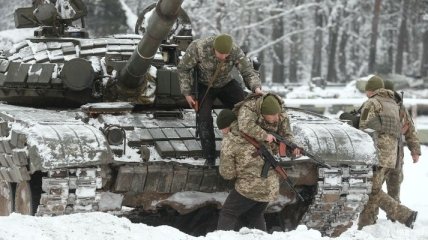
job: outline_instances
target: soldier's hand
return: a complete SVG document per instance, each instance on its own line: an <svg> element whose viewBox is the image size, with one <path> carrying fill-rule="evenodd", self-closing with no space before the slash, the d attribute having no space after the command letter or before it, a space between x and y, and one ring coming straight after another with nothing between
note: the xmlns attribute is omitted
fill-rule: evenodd
<svg viewBox="0 0 428 240"><path fill-rule="evenodd" d="M258 95L262 95L265 93L259 88L261 87L258 87L254 89L254 93Z"/></svg>
<svg viewBox="0 0 428 240"><path fill-rule="evenodd" d="M187 95L186 97L185 95L186 100L188 103L190 107L194 109L196 104L196 103L194 99L191 95Z"/></svg>
<svg viewBox="0 0 428 240"><path fill-rule="evenodd" d="M276 141L276 139L272 134L268 134L265 140L269 143L273 143L271 142Z"/></svg>
<svg viewBox="0 0 428 240"><path fill-rule="evenodd" d="M402 126L401 131L401 133L403 134L407 134L405 133L407 132L409 128L409 124L407 123L406 123Z"/></svg>
<svg viewBox="0 0 428 240"><path fill-rule="evenodd" d="M412 154L412 158L414 163L417 163L419 159L419 154Z"/></svg>

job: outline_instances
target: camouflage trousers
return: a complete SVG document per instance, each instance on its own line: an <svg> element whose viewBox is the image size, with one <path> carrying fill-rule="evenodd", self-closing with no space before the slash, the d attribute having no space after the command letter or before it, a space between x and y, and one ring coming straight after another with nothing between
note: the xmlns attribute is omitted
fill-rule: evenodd
<svg viewBox="0 0 428 240"><path fill-rule="evenodd" d="M403 180L403 175L402 162L397 168L389 170L385 177L385 179L387 190L387 194L393 198L400 203L400 194L401 184ZM379 211L379 207L377 207L376 211L376 215L377 215ZM392 217L388 216L387 216L389 220Z"/></svg>
<svg viewBox="0 0 428 240"><path fill-rule="evenodd" d="M398 201L393 198L387 194L382 190L382 186L386 179L386 177L392 169L390 168L378 167L373 174L373 182L372 191L369 197L368 202L360 214L358 225L358 229L361 229L365 226L375 224L377 219L378 211L379 207L386 212L387 216L388 216L392 219L404 224L409 217L412 213L411 209L403 205Z"/></svg>
<svg viewBox="0 0 428 240"><path fill-rule="evenodd" d="M403 180L403 174L402 163L398 168L392 169L387 173L385 177L388 195L390 196L399 202L400 202L400 194L401 184Z"/></svg>

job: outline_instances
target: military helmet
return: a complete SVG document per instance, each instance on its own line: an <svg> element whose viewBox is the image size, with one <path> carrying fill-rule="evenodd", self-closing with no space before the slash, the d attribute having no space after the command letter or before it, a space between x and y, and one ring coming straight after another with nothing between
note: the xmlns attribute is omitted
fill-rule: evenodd
<svg viewBox="0 0 428 240"><path fill-rule="evenodd" d="M266 115L273 115L281 112L281 106L277 98L272 95L267 95L266 98L265 96L261 105L261 114Z"/></svg>
<svg viewBox="0 0 428 240"><path fill-rule="evenodd" d="M384 88L390 90L394 91L395 90L394 87L394 83L392 81L388 80L384 80Z"/></svg>
<svg viewBox="0 0 428 240"><path fill-rule="evenodd" d="M233 45L233 41L231 36L227 34L221 34L217 36L214 41L214 45L213 45L215 50L222 54L229 54L231 50Z"/></svg>
<svg viewBox="0 0 428 240"><path fill-rule="evenodd" d="M229 127L232 122L236 120L237 120L236 114L231 110L229 109L223 109L218 115L216 120L217 126L220 130Z"/></svg>
<svg viewBox="0 0 428 240"><path fill-rule="evenodd" d="M373 75L368 81L365 87L365 91L375 91L381 88L384 88L384 83L383 79L376 75Z"/></svg>

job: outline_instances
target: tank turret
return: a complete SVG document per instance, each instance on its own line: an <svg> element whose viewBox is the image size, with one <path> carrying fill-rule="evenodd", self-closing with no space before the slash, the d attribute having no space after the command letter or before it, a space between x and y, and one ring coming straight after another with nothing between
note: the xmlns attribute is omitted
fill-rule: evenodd
<svg viewBox="0 0 428 240"><path fill-rule="evenodd" d="M15 12L14 16L15 22L15 26L18 28L26 28L41 27L33 33L34 35L39 37L43 36L48 37L48 36L65 37L88 37L88 33L84 29L85 25L84 18L87 14L86 5L80 0L57 0L53 1L47 0L34 0L32 6L27 8L18 8ZM82 28L77 29L72 27L72 22L80 19Z"/></svg>
<svg viewBox="0 0 428 240"><path fill-rule="evenodd" d="M84 26L84 18L87 13L86 7L81 0L58 0L56 1L33 1L33 6L29 8L20 8L15 11L15 21L18 28L38 27L35 31L35 37L20 43L0 57L0 100L19 105L36 106L44 107L49 106L61 107L78 106L88 103L111 101L128 101L138 104L145 104L166 103L161 99L167 99L167 103L175 107L183 98L179 93L177 76L168 66L176 67L178 58L192 40L190 20L181 7L182 0L162 0L148 7L137 21L136 32L144 26L144 36L130 34L101 38L89 38ZM82 20L80 25L73 25L76 20ZM160 101L155 101L158 94Z"/></svg>

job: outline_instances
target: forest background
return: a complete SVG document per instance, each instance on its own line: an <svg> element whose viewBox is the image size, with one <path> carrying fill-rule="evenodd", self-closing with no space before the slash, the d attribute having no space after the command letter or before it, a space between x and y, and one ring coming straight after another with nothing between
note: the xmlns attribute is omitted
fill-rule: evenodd
<svg viewBox="0 0 428 240"><path fill-rule="evenodd" d="M195 39L220 33L227 33L233 36L238 44L247 49L249 57L257 57L262 64L261 73L262 81L283 84L304 83L314 79L334 83L344 83L369 74L402 74L417 78L428 78L428 0L374 0L370 1L350 0L190 0L184 0L183 7L191 18L193 33ZM133 27L127 25L127 19L121 3L126 3L136 15L154 1L146 0L82 0L87 4L88 12L86 23L91 37L100 37L120 33L133 33ZM31 7L31 0L0 0L1 7L0 31L14 28L13 12L16 7Z"/></svg>

